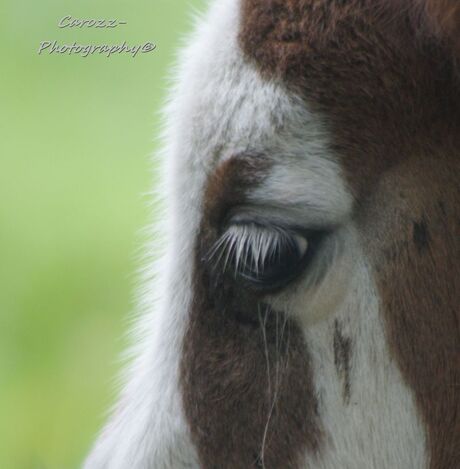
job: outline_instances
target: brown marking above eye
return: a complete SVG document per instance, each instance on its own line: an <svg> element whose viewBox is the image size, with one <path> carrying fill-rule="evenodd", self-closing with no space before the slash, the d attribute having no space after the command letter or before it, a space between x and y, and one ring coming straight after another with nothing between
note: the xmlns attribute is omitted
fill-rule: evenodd
<svg viewBox="0 0 460 469"><path fill-rule="evenodd" d="M424 217L423 217L420 222L413 222L413 240L419 254L420 254L429 248L430 244L430 236L427 223Z"/></svg>
<svg viewBox="0 0 460 469"><path fill-rule="evenodd" d="M204 217L209 221L209 225L215 230L221 227L232 209L243 204L246 200L247 191L252 188L257 187L264 179L267 175L271 166L269 159L264 154L244 153L230 157L218 165L207 184L204 197Z"/></svg>
<svg viewBox="0 0 460 469"><path fill-rule="evenodd" d="M352 340L344 335L342 325L339 320L335 320L334 325L333 345L334 355L334 363L338 374L343 384L343 400L345 404L349 404L351 396L351 369L352 347Z"/></svg>

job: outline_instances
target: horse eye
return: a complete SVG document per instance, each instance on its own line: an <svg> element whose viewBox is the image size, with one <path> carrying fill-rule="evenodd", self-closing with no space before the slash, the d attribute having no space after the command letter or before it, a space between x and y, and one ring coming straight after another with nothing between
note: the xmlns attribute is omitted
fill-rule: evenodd
<svg viewBox="0 0 460 469"><path fill-rule="evenodd" d="M257 246L254 250L250 244L244 251L243 258L235 257L233 260L234 271L236 276L256 286L274 288L279 287L289 282L299 272L304 258L308 249L308 241L299 235L295 234L285 234L281 235L277 233L274 237L272 241L266 241L269 243L264 251L260 252L263 246Z"/></svg>
<svg viewBox="0 0 460 469"><path fill-rule="evenodd" d="M279 227L262 225L254 223L237 223L229 226L214 248L213 256L219 252L218 258L222 269L233 276L236 280L258 289L278 289L286 285L296 277L305 267L310 257L310 243L307 235L299 232Z"/></svg>

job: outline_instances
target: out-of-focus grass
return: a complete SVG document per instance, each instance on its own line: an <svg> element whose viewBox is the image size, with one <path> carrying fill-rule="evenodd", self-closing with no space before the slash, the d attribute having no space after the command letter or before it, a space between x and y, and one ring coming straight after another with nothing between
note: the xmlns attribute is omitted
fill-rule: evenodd
<svg viewBox="0 0 460 469"><path fill-rule="evenodd" d="M191 26L190 11L192 7L203 7L204 0L143 0L135 3L118 0L44 1L1 0L0 147L0 469L78 468L103 421L104 413L113 400L111 381L118 369L117 357L123 346L122 338L126 316L132 308L133 274L136 268L135 255L139 240L138 232L148 221L147 205L142 196L150 187L149 156L154 149L154 129L158 128L155 113L159 108L166 86L167 69L183 34ZM104 44L156 42L157 50L153 53L137 56L89 57L36 55L40 41L55 39L63 43ZM118 18L129 23L112 30L76 29L59 29L56 22L65 15L81 18Z"/></svg>

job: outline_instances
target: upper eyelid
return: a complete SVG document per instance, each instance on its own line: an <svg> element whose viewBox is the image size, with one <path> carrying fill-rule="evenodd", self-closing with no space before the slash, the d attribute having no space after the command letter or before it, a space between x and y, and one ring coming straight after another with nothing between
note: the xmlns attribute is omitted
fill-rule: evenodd
<svg viewBox="0 0 460 469"><path fill-rule="evenodd" d="M231 225L253 223L273 229L279 229L287 232L300 234L306 236L312 233L323 231L332 231L340 225L340 222L323 221L319 222L313 222L310 220L304 222L304 218L299 212L291 210L292 208L263 205L254 205L237 206L233 207L227 214L222 224L223 229Z"/></svg>

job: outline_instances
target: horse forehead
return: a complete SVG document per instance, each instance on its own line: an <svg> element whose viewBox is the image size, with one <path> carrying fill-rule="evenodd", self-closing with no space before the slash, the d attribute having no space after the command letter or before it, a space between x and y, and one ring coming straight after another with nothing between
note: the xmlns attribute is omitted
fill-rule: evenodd
<svg viewBox="0 0 460 469"><path fill-rule="evenodd" d="M302 153L312 166L316 162L329 160L341 164L337 159L337 154L331 150L332 130L329 125L329 116L318 111L303 94L290 87L285 77L266 74L254 57L249 56L244 47L245 1L223 0L214 3L205 23L201 25L197 34L181 61L180 85L174 99L173 111L175 135L180 135L180 141L185 148L181 152L184 159L191 159L203 167L203 172L209 175L222 161L236 154L262 154L271 159L289 164L289 155Z"/></svg>
<svg viewBox="0 0 460 469"><path fill-rule="evenodd" d="M213 4L211 12L185 57L175 116L180 115L180 132L186 145L194 150L190 158L200 162L207 174L223 159L237 152L266 153L271 156L300 146L301 142L308 143L307 152L321 148L316 158L336 160L342 166L351 186L358 186L374 172L372 166L390 158L387 152L367 155L363 166L362 150L342 151L354 145L361 148L366 141L375 141L376 132L384 139L394 131L390 124L382 126L379 114L380 106L370 106L369 97L372 89L377 89L375 78L381 75L371 73L367 83L358 77L362 70L360 66L352 67L343 42L337 48L320 53L318 48L325 37L333 37L336 25L340 24L348 39L353 38L355 23L347 22L360 2L354 1L348 3L329 1L223 0ZM375 94L377 104L390 101L381 89ZM357 33L373 30L363 25L366 18L363 13ZM380 55L365 51L365 58L373 58ZM354 53L361 48L354 40ZM372 62L375 71L380 65ZM379 42L374 37L369 43ZM329 150L334 146L334 156Z"/></svg>

